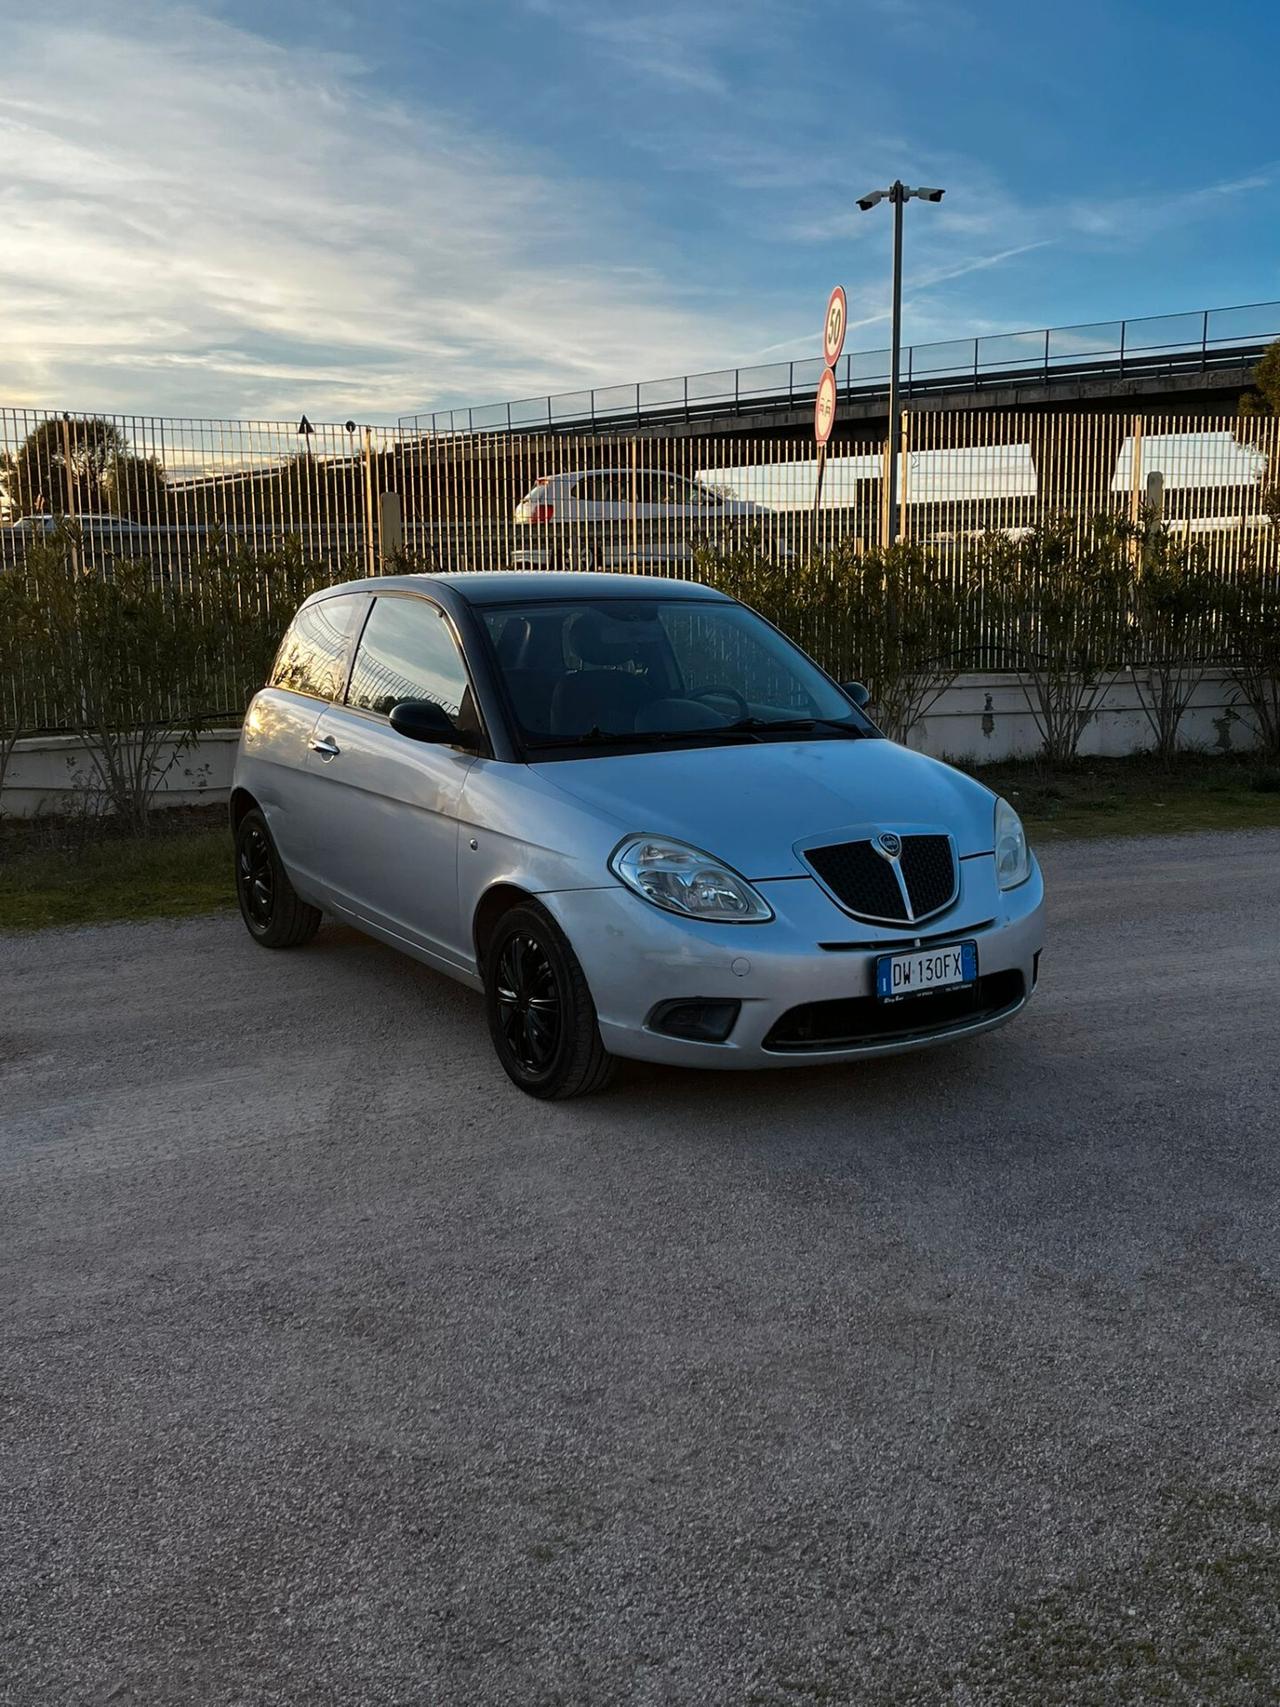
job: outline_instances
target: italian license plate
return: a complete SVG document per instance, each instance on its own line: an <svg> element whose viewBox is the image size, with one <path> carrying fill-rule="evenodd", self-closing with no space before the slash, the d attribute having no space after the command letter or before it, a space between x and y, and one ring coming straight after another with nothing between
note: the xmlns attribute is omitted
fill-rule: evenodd
<svg viewBox="0 0 1280 1707"><path fill-rule="evenodd" d="M876 962L876 994L882 1001L894 1001L939 989L961 987L977 980L977 948L975 942L969 941L940 947L880 956Z"/></svg>

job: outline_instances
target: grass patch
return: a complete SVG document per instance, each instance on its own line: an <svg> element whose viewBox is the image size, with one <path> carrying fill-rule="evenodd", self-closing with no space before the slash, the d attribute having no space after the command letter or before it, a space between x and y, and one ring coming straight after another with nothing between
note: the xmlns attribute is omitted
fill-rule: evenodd
<svg viewBox="0 0 1280 1707"><path fill-rule="evenodd" d="M221 813L218 827L163 829L144 839L108 836L77 849L41 847L38 836L8 834L0 848L0 930L27 930L128 920L188 917L235 905L230 836Z"/></svg>
<svg viewBox="0 0 1280 1707"><path fill-rule="evenodd" d="M1033 840L1047 841L1058 838L1280 827L1280 771L1253 756L1205 756L1188 754L1179 757L1167 771L1146 756L1081 760L1069 768L1050 770L1031 760L988 766L961 765L1009 800L1022 817Z"/></svg>

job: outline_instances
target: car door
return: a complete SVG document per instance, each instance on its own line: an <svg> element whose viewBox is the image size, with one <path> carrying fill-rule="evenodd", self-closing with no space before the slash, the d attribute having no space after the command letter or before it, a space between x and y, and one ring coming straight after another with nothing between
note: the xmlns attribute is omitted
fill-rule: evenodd
<svg viewBox="0 0 1280 1707"><path fill-rule="evenodd" d="M618 561L626 545L632 509L627 472L605 469L576 477L572 487L573 499L568 515L575 528L572 561L578 567L610 567Z"/></svg>
<svg viewBox="0 0 1280 1707"><path fill-rule="evenodd" d="M463 727L477 728L474 694L452 626L438 604L413 592L389 592L375 597L356 647L345 703L327 706L311 735L309 762L323 788L326 831L325 866L335 903L362 922L450 964L465 964L468 959L458 900L458 802L476 751L415 741L393 731L388 716L397 702L425 699L441 704Z"/></svg>
<svg viewBox="0 0 1280 1707"><path fill-rule="evenodd" d="M685 565L691 556L690 535L695 533L700 513L692 483L668 472L641 469L636 476L636 526L632 552L635 565Z"/></svg>

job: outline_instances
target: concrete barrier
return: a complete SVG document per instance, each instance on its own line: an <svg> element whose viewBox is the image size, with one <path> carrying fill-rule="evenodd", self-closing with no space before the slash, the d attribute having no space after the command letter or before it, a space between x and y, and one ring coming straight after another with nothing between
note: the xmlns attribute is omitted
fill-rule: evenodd
<svg viewBox="0 0 1280 1707"><path fill-rule="evenodd" d="M13 751L0 797L0 812L17 817L31 817L40 813L98 808L99 786L93 765L84 743L77 736L46 735L20 740ZM208 730L185 749L170 743L162 750L159 761L165 771L155 802L157 808L224 803L228 797L239 733L237 728Z"/></svg>
<svg viewBox="0 0 1280 1707"><path fill-rule="evenodd" d="M908 744L932 755L985 763L1035 756L1041 744L1021 678L1015 674L976 673L962 676L936 701L920 725L911 732ZM1256 732L1237 688L1224 671L1214 669L1202 680L1181 723L1180 739L1182 746L1207 752L1243 751L1256 745ZM1081 732L1079 755L1120 757L1153 747L1155 734L1142 709L1140 688L1145 685L1145 671L1123 671L1108 688Z"/></svg>

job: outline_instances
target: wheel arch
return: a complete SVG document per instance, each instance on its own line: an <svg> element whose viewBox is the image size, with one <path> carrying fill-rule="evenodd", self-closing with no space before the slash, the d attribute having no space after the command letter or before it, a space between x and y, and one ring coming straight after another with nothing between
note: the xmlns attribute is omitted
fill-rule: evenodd
<svg viewBox="0 0 1280 1707"><path fill-rule="evenodd" d="M498 923L503 916L515 906L537 901L537 897L529 891L512 882L499 882L486 890L479 900L473 918L472 929L477 967L482 976L489 945Z"/></svg>
<svg viewBox="0 0 1280 1707"><path fill-rule="evenodd" d="M228 808L230 824L233 834L238 828L243 819L250 810L260 809L258 801L248 790L242 787L237 787L232 789L229 799Z"/></svg>

